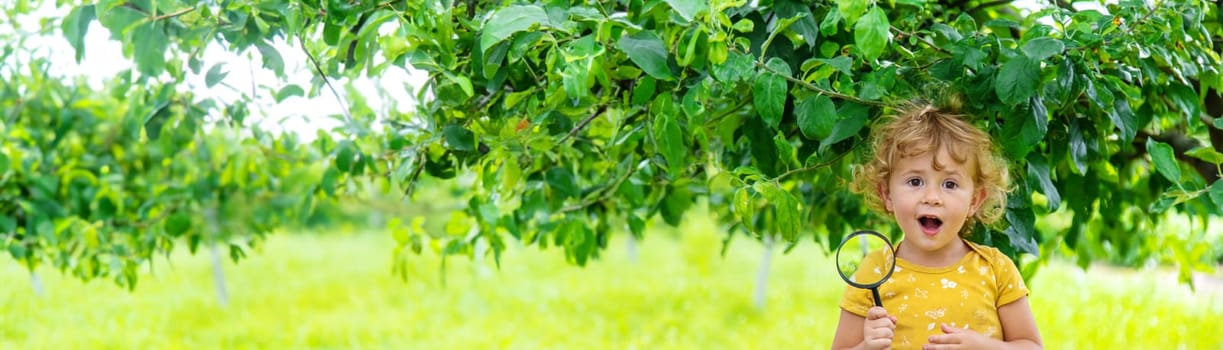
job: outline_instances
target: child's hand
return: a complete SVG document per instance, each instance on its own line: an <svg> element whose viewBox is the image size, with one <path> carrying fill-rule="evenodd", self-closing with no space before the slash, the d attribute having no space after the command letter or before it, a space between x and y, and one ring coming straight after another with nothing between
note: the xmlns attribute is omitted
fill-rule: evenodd
<svg viewBox="0 0 1223 350"><path fill-rule="evenodd" d="M929 339L929 343L923 346L923 350L960 349L980 349L991 348L991 339L971 330L950 326L946 324L941 324L941 329L946 334L931 336Z"/></svg>
<svg viewBox="0 0 1223 350"><path fill-rule="evenodd" d="M896 325L896 318L887 314L887 311L883 307L875 306L868 310L866 320L863 325L863 347L868 350L883 349L888 349L891 347Z"/></svg>

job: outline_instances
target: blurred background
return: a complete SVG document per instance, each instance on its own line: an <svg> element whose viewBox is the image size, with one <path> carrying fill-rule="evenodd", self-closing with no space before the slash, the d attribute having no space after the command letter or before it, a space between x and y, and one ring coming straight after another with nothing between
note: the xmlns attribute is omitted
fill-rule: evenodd
<svg viewBox="0 0 1223 350"><path fill-rule="evenodd" d="M448 180L420 176L411 196L390 179L337 175L343 150L359 149L349 110L373 120L410 119L426 76L413 68L339 77L330 61L334 81L317 78L306 47L339 56L313 32L312 42L294 43L276 35L262 46L239 50L183 40L175 44L210 63L185 74L190 60L172 55L166 75L135 73L166 55L142 57L139 35L118 39L108 29L116 17L85 21L87 30L70 25L89 1L17 1L4 14L0 111L4 111L0 152L0 167L0 226L5 250L0 258L0 349L735 349L828 348L835 330L843 284L829 254L829 232L803 232L796 244L785 246L727 227L726 198L699 198L677 226L655 218L642 222L644 234L634 234L623 216L612 218L605 245L579 267L568 247L505 238L500 254L491 253L488 241L471 238L473 216L464 214L485 179L463 173ZM1034 220L1040 258L1024 255L1031 305L1047 349L1223 349L1219 326L1223 318L1223 221L1206 209L1184 205L1153 215L1136 205L1124 208L1124 216L1076 223L1068 210L1049 209L1048 197L1030 190L1033 205L1047 211ZM32 207L60 209L86 218L31 224L22 238L7 224ZM170 100L207 100L208 111L176 110L158 140L147 129ZM56 170L80 166L88 175L54 173L38 179L40 168L19 158L30 150ZM1149 167L1133 171L1157 180L1130 186L1152 188L1147 198L1168 199L1166 184ZM404 140L363 136L366 151ZM60 134L55 120L96 120ZM97 1L97 8L117 9L144 2ZM228 1L198 1L200 8L243 7ZM129 135L136 141L112 151L115 135ZM131 181L108 179L103 175L120 171L138 175ZM258 181L225 187L237 174L253 176ZM1077 247L1062 244L1069 232L1084 232ZM1128 239L1115 227L1143 231L1142 237ZM166 223L123 222L131 218L162 218ZM1015 1L1015 7L1054 5L1040 1ZM1105 8L1104 2L1079 2L1080 9ZM191 117L215 123L207 127L184 124ZM297 10L302 2L264 1ZM1198 187L1196 205L1209 202ZM118 160L80 165L111 155ZM99 222L130 224L101 229ZM159 21L184 14L161 12ZM123 207L142 199L156 204ZM53 146L33 147L33 139ZM274 52L280 66L267 62Z"/></svg>
<svg viewBox="0 0 1223 350"><path fill-rule="evenodd" d="M721 253L724 235L704 208L693 211L679 228L653 223L641 242L619 231L604 254L581 268L567 261L557 247L541 249L510 244L498 265L490 258L449 257L444 262L427 248L421 256L392 254L397 244L385 227L388 220L422 218L427 229L443 231L452 205L460 205L464 183L454 181L430 183L415 204L399 204L398 198L372 197L319 208L314 229L285 229L272 234L237 265L226 258L222 266L229 299L227 306L218 301L211 261L206 254L188 254L184 249L152 262L142 271L138 287L130 291L105 280L83 282L49 269L38 269L37 280L19 264L0 264L0 349L268 349L272 348L355 349L445 348L450 349L696 349L828 348L837 323L839 298L845 287L825 249L808 240L787 253L748 239L733 240ZM1162 266L1135 269L1094 262L1084 270L1065 258L1051 258L1029 282L1031 306L1048 349L1220 349L1223 345L1216 326L1223 317L1223 274L1195 273L1193 290L1177 280L1175 269ZM402 270L391 271L397 259L402 259ZM1049 218L1040 222L1042 227L1056 226ZM757 297L764 282L763 303Z"/></svg>

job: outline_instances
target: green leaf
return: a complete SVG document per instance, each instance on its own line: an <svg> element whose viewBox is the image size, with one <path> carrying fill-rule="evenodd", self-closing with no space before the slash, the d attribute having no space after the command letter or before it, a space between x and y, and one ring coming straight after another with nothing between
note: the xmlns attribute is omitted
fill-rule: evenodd
<svg viewBox="0 0 1223 350"><path fill-rule="evenodd" d="M304 89L300 86L296 84L288 84L280 89L275 95L276 102L282 102L286 99L293 96L302 97L305 95Z"/></svg>
<svg viewBox="0 0 1223 350"><path fill-rule="evenodd" d="M1080 75L1079 79L1085 86L1085 92L1092 103L1102 110L1111 110L1113 107L1114 97L1111 91L1107 87L1097 88L1097 86L1093 79L1085 75Z"/></svg>
<svg viewBox="0 0 1223 350"><path fill-rule="evenodd" d="M1205 146L1196 148L1185 153L1187 155L1208 162L1217 166L1223 163L1223 153L1219 153L1209 146Z"/></svg>
<svg viewBox="0 0 1223 350"><path fill-rule="evenodd" d="M732 205L732 209L738 219L746 226L750 227L750 223L752 219L755 208L752 202L748 187L744 186L739 188L734 195L734 201Z"/></svg>
<svg viewBox="0 0 1223 350"><path fill-rule="evenodd" d="M205 78L206 86L210 88L214 86L224 79L227 76L228 72L223 70L225 62L219 62L211 67L207 73Z"/></svg>
<svg viewBox="0 0 1223 350"><path fill-rule="evenodd" d="M732 29L738 32L743 33L751 33L754 29L754 22L747 18L743 18L733 24Z"/></svg>
<svg viewBox="0 0 1223 350"><path fill-rule="evenodd" d="M835 106L831 99L825 95L810 95L802 99L796 107L796 111L799 127L804 137L814 140L823 140L829 136L837 120L837 116Z"/></svg>
<svg viewBox="0 0 1223 350"><path fill-rule="evenodd" d="M865 125L868 120L867 113L855 113L845 117L837 122L829 136L821 141L819 148L822 153L825 150L830 146L857 134Z"/></svg>
<svg viewBox="0 0 1223 350"><path fill-rule="evenodd" d="M136 65L141 74L149 76L156 76L164 72L166 62L165 57L165 53L168 48L169 43L164 31L157 27L155 22L149 22L136 26L132 32L133 52Z"/></svg>
<svg viewBox="0 0 1223 350"><path fill-rule="evenodd" d="M667 186L666 194L660 204L660 213L666 223L674 227L678 227L682 223L683 215L691 206L693 202L692 197L692 193L687 188L685 182L681 182L681 185L675 185Z"/></svg>
<svg viewBox="0 0 1223 350"><path fill-rule="evenodd" d="M869 0L837 0L837 7L836 9L841 17L845 19L847 25L854 25L866 10L871 1Z"/></svg>
<svg viewBox="0 0 1223 350"><path fill-rule="evenodd" d="M113 36L118 38L121 33L125 33L129 28L146 19L147 16L127 6L122 6L122 3L118 1L112 1L108 2L98 2L95 8L95 13L99 22L104 27L110 30Z"/></svg>
<svg viewBox="0 0 1223 350"><path fill-rule="evenodd" d="M817 60L834 68L838 71L844 74L849 75L853 75L854 73L852 70L852 64L853 60L849 57L845 56L839 56L834 58L826 59L817 59Z"/></svg>
<svg viewBox="0 0 1223 350"><path fill-rule="evenodd" d="M1181 176L1180 169L1175 157L1173 148L1167 144L1162 142L1156 141L1152 138L1148 138L1146 144L1146 149L1157 171L1172 183L1179 184Z"/></svg>
<svg viewBox="0 0 1223 350"><path fill-rule="evenodd" d="M168 218L165 225L166 233L172 237L180 237L191 229L192 223L191 217L183 211L177 211Z"/></svg>
<svg viewBox="0 0 1223 350"><path fill-rule="evenodd" d="M458 84L467 97L474 97L474 90L470 79L465 76L458 75L452 74L446 74L446 77L451 81Z"/></svg>
<svg viewBox="0 0 1223 350"><path fill-rule="evenodd" d="M1037 153L1030 153L1027 158L1027 172L1029 180L1035 179L1039 186L1035 186L1029 182L1029 187L1039 187L1047 199L1050 212L1057 211L1060 206L1061 198L1057 188L1054 185L1051 179L1051 171L1047 160L1044 155Z"/></svg>
<svg viewBox="0 0 1223 350"><path fill-rule="evenodd" d="M346 140L338 144L335 154L335 167L341 171L348 173L353 169L354 159L356 156L357 151L352 141Z"/></svg>
<svg viewBox="0 0 1223 350"><path fill-rule="evenodd" d="M1029 41L1023 46L1022 50L1027 57L1039 61L1057 54L1061 54L1065 50L1065 45L1058 39L1047 37L1040 37Z"/></svg>
<svg viewBox="0 0 1223 350"><path fill-rule="evenodd" d="M1078 121L1069 121L1069 150L1072 162L1077 173L1081 175L1086 173L1088 161L1087 156L1087 147L1084 136Z"/></svg>
<svg viewBox="0 0 1223 350"><path fill-rule="evenodd" d="M668 53L666 46L653 30L645 30L629 35L622 36L618 42L619 48L626 53L631 61L652 77L662 80L674 80L668 61Z"/></svg>
<svg viewBox="0 0 1223 350"><path fill-rule="evenodd" d="M1009 106L1013 106L1026 101L1034 94L1038 85L1040 78L1039 62L1024 56L1016 56L1006 63L999 72L995 80L995 91L1001 101Z"/></svg>
<svg viewBox="0 0 1223 350"><path fill-rule="evenodd" d="M84 37L86 36L90 23L96 18L95 13L95 5L89 4L73 8L67 16L63 19L62 28L65 37L69 43L75 50L75 59L79 64L85 52Z"/></svg>
<svg viewBox="0 0 1223 350"><path fill-rule="evenodd" d="M515 5L497 10L484 25L480 37L480 47L482 52L487 52L490 47L507 39L515 33L527 30L538 24L545 24L548 19L547 14L542 7L535 5Z"/></svg>
<svg viewBox="0 0 1223 350"><path fill-rule="evenodd" d="M1049 113L1046 106L1044 105L1043 100L1039 95L1036 95L1029 99L1030 108L1032 115L1032 120L1036 135L1033 135L1035 140L1043 139L1048 130Z"/></svg>
<svg viewBox="0 0 1223 350"><path fill-rule="evenodd" d="M323 32L323 37L324 41L327 45L334 46L338 45L340 37L342 34L343 28L339 25L332 22L328 21L324 23Z"/></svg>
<svg viewBox="0 0 1223 350"><path fill-rule="evenodd" d="M628 214L628 221L630 232L635 238L639 239L643 238L645 229L645 223L643 219L636 215Z"/></svg>
<svg viewBox="0 0 1223 350"><path fill-rule="evenodd" d="M841 17L839 8L833 7L825 16L819 25L820 33L826 36L831 36L836 34Z"/></svg>
<svg viewBox="0 0 1223 350"><path fill-rule="evenodd" d="M890 23L884 11L875 5L854 27L854 40L855 44L866 60L872 61L878 58L886 47L890 39L889 33Z"/></svg>
<svg viewBox="0 0 1223 350"><path fill-rule="evenodd" d="M755 80L752 96L754 105L759 115L770 128L775 129L780 123L784 112L785 102L788 97L788 82L781 76L762 70ZM773 70L788 77L791 73L789 66L785 61L776 57L768 59L766 66Z"/></svg>
<svg viewBox="0 0 1223 350"><path fill-rule="evenodd" d="M1191 120L1197 119L1201 112L1201 103L1197 92L1193 88L1177 83L1171 83L1165 90L1166 95L1181 113Z"/></svg>
<svg viewBox="0 0 1223 350"><path fill-rule="evenodd" d="M751 76L754 71L752 58L748 55L736 52L729 52L726 61L720 64L714 65L712 71L714 77L723 82L732 83L737 82Z"/></svg>
<svg viewBox="0 0 1223 350"><path fill-rule="evenodd" d="M659 144L656 146L662 154L667 163L668 173L673 179L678 179L682 174L683 169L687 166L685 158L686 155L683 134L678 124L670 113L667 113L658 118L658 123L654 126L655 134L655 138Z"/></svg>
<svg viewBox="0 0 1223 350"><path fill-rule="evenodd" d="M796 239L798 234L801 229L801 224L799 216L800 208L799 202L793 195L779 187L776 183L767 181L754 183L753 187L772 207L775 214L774 219L774 229L779 233L788 241Z"/></svg>
<svg viewBox="0 0 1223 350"><path fill-rule="evenodd" d="M791 25L790 30L800 35L808 47L814 48L820 29L815 20L814 15L810 10L808 3L802 1L792 0L779 0L774 2L774 8L778 18L786 18L801 17Z"/></svg>
<svg viewBox="0 0 1223 350"><path fill-rule="evenodd" d="M1023 159L1040 141L1046 135L1040 131L1033 113L1024 110L1017 113L1007 115L1002 129L1002 135L1006 136L1000 140L1003 144L1003 148L1009 157L1017 159Z"/></svg>
<svg viewBox="0 0 1223 350"><path fill-rule="evenodd" d="M1007 209L1006 218L1010 225L1004 232L1010 242L1010 246L1021 252L1027 253L1035 256L1039 256L1039 249L1035 240L1036 235L1035 226L1035 216L1031 209L1026 208L1015 208Z"/></svg>
<svg viewBox="0 0 1223 350"><path fill-rule="evenodd" d="M255 44L261 55L264 68L269 69L276 73L279 77L284 75L284 62L282 57L278 51L273 47L265 42L260 41Z"/></svg>
<svg viewBox="0 0 1223 350"><path fill-rule="evenodd" d="M444 131L445 140L451 149L458 151L473 151L476 149L475 144L475 137L473 132L460 125L454 124L450 124L445 127Z"/></svg>
<svg viewBox="0 0 1223 350"><path fill-rule="evenodd" d="M574 198L580 196L581 192L574 175L569 169L562 167L554 167L545 173L545 180L551 188L555 190L565 198Z"/></svg>
<svg viewBox="0 0 1223 350"><path fill-rule="evenodd" d="M666 0L664 1L672 7L679 15L687 21L691 21L702 12L708 9L707 1L701 0Z"/></svg>
<svg viewBox="0 0 1223 350"><path fill-rule="evenodd" d="M936 23L931 26L931 30L940 33L945 38L949 41L955 42L962 40L963 36L958 30L948 25L941 23Z"/></svg>
<svg viewBox="0 0 1223 350"><path fill-rule="evenodd" d="M778 151L772 137L776 136L776 132L767 126L764 122L762 118L753 118L747 117L743 122L741 129L748 138L750 152L752 156L752 160L759 170L768 176L773 177L779 175L778 164Z"/></svg>
<svg viewBox="0 0 1223 350"><path fill-rule="evenodd" d="M1223 179L1219 179L1214 182L1210 187L1209 196L1215 204L1218 209L1223 209Z"/></svg>
<svg viewBox="0 0 1223 350"><path fill-rule="evenodd" d="M1137 133L1140 123L1137 119L1137 115L1131 110L1128 101L1124 95L1113 100L1113 109L1108 110L1107 113L1114 124L1121 132L1122 140L1127 143L1133 140ZM1109 91L1107 88L1100 91Z"/></svg>

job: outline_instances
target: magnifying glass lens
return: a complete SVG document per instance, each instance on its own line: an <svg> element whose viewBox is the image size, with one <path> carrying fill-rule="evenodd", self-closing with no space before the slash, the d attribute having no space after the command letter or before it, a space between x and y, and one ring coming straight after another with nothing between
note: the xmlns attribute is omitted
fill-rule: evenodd
<svg viewBox="0 0 1223 350"><path fill-rule="evenodd" d="M891 245L880 236L863 234L851 238L843 244L837 253L838 270L842 277L853 283L863 285L877 285L884 281L894 266L894 256Z"/></svg>
<svg viewBox="0 0 1223 350"><path fill-rule="evenodd" d="M877 288L890 278L895 268L895 251L889 240L880 233L872 231L858 231L845 238L837 249L836 260L838 272L843 280L853 287L871 290L876 305L882 306L882 301Z"/></svg>

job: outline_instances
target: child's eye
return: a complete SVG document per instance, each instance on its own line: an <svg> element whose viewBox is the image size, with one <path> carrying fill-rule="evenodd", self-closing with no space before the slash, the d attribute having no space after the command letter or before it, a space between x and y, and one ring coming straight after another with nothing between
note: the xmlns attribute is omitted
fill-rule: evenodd
<svg viewBox="0 0 1223 350"><path fill-rule="evenodd" d="M958 183L957 183L953 181L945 181L942 186L946 189L955 189L959 187Z"/></svg>
<svg viewBox="0 0 1223 350"><path fill-rule="evenodd" d="M905 183L911 186L918 187L923 185L923 181L921 179L917 178L912 178L908 180Z"/></svg>

